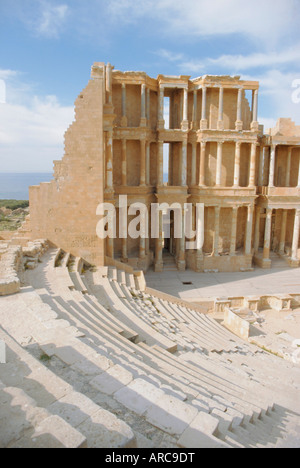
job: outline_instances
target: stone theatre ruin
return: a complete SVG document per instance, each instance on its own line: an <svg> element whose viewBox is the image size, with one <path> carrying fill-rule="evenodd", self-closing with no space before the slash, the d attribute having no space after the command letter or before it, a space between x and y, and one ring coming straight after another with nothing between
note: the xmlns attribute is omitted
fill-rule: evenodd
<svg viewBox="0 0 300 468"><path fill-rule="evenodd" d="M75 120L65 134L65 153L62 161L55 161L54 180L30 188L30 218L23 230L25 237L32 239L46 238L54 244L94 265L105 265L108 258L120 260L137 269L163 271L164 256L172 257L180 272L188 268L198 272L217 270L222 272L245 271L255 264L262 268L272 268L272 254L280 256L292 267L299 266L300 174L300 128L289 119L279 119L275 128L265 131L258 121L258 82L241 80L238 76L204 76L192 79L188 76L173 76L159 75L155 80L143 72L123 72L115 70L110 64L95 63L87 86L77 98L75 106ZM160 212L158 239L151 236L151 206L158 203L177 204L182 207L182 223L184 223L184 205L192 205L192 227L199 230L203 240L196 249L186 249L186 237L178 238L174 235L176 214L173 209ZM149 214L146 235L133 238L120 235L119 200L127 196L128 209L132 203L143 203ZM98 224L97 207L103 203L113 204L115 211L116 235L102 239L95 233ZM204 204L203 221L197 224L196 209L197 204ZM128 210L126 226L135 218ZM165 236L165 217L167 217L169 236Z"/></svg>

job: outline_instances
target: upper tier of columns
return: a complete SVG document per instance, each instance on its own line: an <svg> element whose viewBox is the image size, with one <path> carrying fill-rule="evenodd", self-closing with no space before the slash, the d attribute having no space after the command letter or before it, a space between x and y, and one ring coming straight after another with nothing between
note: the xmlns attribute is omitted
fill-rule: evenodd
<svg viewBox="0 0 300 468"><path fill-rule="evenodd" d="M143 83L141 86L141 115L140 126L145 127L150 119L150 89ZM206 130L208 127L207 102L207 94L208 86L204 86L200 89L202 92L202 103L200 125L200 130ZM188 88L187 86L182 89L183 99L181 125L182 130L189 130L188 111ZM219 93L217 130L224 130L224 97L225 87L219 86ZM235 127L237 131L243 130L242 112L243 104L243 88L239 87L237 94L237 111ZM164 101L165 91L163 87L160 87L158 93L158 113L157 117L158 121L158 128L164 128ZM126 109L127 101L126 84L122 82L121 113L121 126L126 128L128 123ZM252 119L251 128L258 131L257 117L258 119L258 89L252 92ZM198 89L193 90L193 101L192 120L191 127L195 129L198 127L197 121Z"/></svg>

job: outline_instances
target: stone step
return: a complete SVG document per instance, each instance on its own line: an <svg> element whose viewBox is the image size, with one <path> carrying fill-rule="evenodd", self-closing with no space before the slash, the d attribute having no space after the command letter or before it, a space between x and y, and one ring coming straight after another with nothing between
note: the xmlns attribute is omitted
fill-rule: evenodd
<svg viewBox="0 0 300 468"><path fill-rule="evenodd" d="M20 418L20 412L26 412L26 420L25 429L28 429L28 421L37 426L34 434L33 447L36 441L38 445L43 443L46 426L43 422L48 418L50 437L44 440L52 446L51 440L55 433L56 422L59 437L59 446L65 442L73 446L84 446L86 442L89 448L127 448L136 446L135 436L129 426L111 413L103 409L83 394L76 391L39 362L4 332L0 328L0 336L6 343L9 350L7 367L2 374L2 384L0 388L0 393L3 397L3 386L7 385L7 381L15 380L20 384L24 385L24 381L29 374L30 378L25 389L10 389L7 393L14 396L17 409L15 413L17 419L12 424L18 432L23 427ZM18 433L18 437L8 443L21 441L20 447L30 446L31 443L26 434ZM4 402L7 409L7 395ZM16 354L19 360L14 359Z"/></svg>
<svg viewBox="0 0 300 468"><path fill-rule="evenodd" d="M133 274L127 273L126 276L126 284L128 288L135 289L135 278Z"/></svg>
<svg viewBox="0 0 300 468"><path fill-rule="evenodd" d="M125 305L115 291L118 286L116 282L112 281L110 282L107 278L102 278L101 281L103 287L110 302L110 306L120 320L125 324L134 329L142 340L147 342L151 345L157 343L164 348L171 352L175 352L177 348L176 343L170 341L156 332L144 323L141 319L137 317L134 310L132 310L129 303ZM100 302L102 298L98 295L96 290L92 288Z"/></svg>
<svg viewBox="0 0 300 468"><path fill-rule="evenodd" d="M32 435L31 435L25 433L20 439L13 443L9 444L8 448L48 448L88 448L87 441L85 437L79 431L75 429L69 424L58 416L50 416L45 419L38 425L34 428Z"/></svg>
<svg viewBox="0 0 300 468"><path fill-rule="evenodd" d="M72 272L69 272L70 278L73 284L75 289L83 293L84 294L88 293L88 290L81 278L80 274L76 271Z"/></svg>

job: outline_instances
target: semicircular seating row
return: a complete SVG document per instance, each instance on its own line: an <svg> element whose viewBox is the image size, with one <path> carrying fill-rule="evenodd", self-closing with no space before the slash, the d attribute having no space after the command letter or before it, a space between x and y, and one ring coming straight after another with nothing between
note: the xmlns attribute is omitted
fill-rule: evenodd
<svg viewBox="0 0 300 468"><path fill-rule="evenodd" d="M163 300L139 290L134 276L112 267L99 268L95 271L78 271L80 261L66 253L52 249L43 257L43 261L35 270L26 272L26 279L32 287L24 288L22 299L31 313L35 314L44 325L48 323L47 331L37 330L32 339L44 353L63 362L62 376L70 369L92 389L124 408L124 414L129 411L170 437L179 447L273 447L279 444L285 429L282 421L293 417L288 409L281 405L294 377L289 375L290 366L236 337L210 317L178 303ZM47 320L41 316L41 303L48 310ZM265 368L272 369L272 379L266 381ZM41 302L38 310L36 300Z"/></svg>

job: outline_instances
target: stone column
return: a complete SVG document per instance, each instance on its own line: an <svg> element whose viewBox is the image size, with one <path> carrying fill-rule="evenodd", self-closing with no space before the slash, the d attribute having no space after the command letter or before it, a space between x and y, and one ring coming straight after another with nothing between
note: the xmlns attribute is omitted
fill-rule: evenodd
<svg viewBox="0 0 300 468"><path fill-rule="evenodd" d="M253 215L254 207L251 205L248 206L247 221L246 233L245 248L245 255L251 255L252 236L253 220Z"/></svg>
<svg viewBox="0 0 300 468"><path fill-rule="evenodd" d="M146 115L146 86L147 85L143 84L141 86L141 118L140 125L141 127L145 127L147 122Z"/></svg>
<svg viewBox="0 0 300 468"><path fill-rule="evenodd" d="M192 186L196 185L196 180L197 162L197 143L192 143L192 158L191 177L191 184Z"/></svg>
<svg viewBox="0 0 300 468"><path fill-rule="evenodd" d="M202 109L200 125L200 129L202 130L206 130L207 128L207 117L206 108L207 92L207 88L204 86L202 89Z"/></svg>
<svg viewBox="0 0 300 468"><path fill-rule="evenodd" d="M254 187L255 185L255 175L256 157L256 153L257 143L252 143L251 146L250 164L249 181L249 187Z"/></svg>
<svg viewBox="0 0 300 468"><path fill-rule="evenodd" d="M126 239L122 239L122 259L121 259L123 263L127 263L128 261L128 254L127 241L127 237Z"/></svg>
<svg viewBox="0 0 300 468"><path fill-rule="evenodd" d="M264 238L264 242L263 259L264 261L269 260L270 256L270 252L271 234L272 212L272 208L267 208L266 213L265 233Z"/></svg>
<svg viewBox="0 0 300 468"><path fill-rule="evenodd" d="M235 125L236 132L237 131L241 131L243 130L242 113L242 103L243 89L241 88L240 87L238 91L237 108L237 119Z"/></svg>
<svg viewBox="0 0 300 468"><path fill-rule="evenodd" d="M201 154L200 159L199 178L199 186L205 187L205 167L206 149L206 141L201 141Z"/></svg>
<svg viewBox="0 0 300 468"><path fill-rule="evenodd" d="M265 148L261 146L260 149L259 166L258 182L258 186L261 187L263 186L263 180L264 162L264 158Z"/></svg>
<svg viewBox="0 0 300 468"><path fill-rule="evenodd" d="M126 107L126 84L124 83L122 83L122 109L121 126L123 127L127 127L128 123L127 124Z"/></svg>
<svg viewBox="0 0 300 468"><path fill-rule="evenodd" d="M163 142L159 141L158 144L158 148L157 155L158 159L157 164L157 184L158 186L162 186L163 184Z"/></svg>
<svg viewBox="0 0 300 468"><path fill-rule="evenodd" d="M147 142L146 145L146 185L149 186L150 184L150 142Z"/></svg>
<svg viewBox="0 0 300 468"><path fill-rule="evenodd" d="M159 236L157 240L156 238L155 257L155 264L154 268L155 272L159 272L163 271L163 216L162 211L159 211Z"/></svg>
<svg viewBox="0 0 300 468"><path fill-rule="evenodd" d="M148 235L146 239L146 255L147 257L150 251L150 245L151 229L151 224L149 221L148 226ZM148 208L148 213L152 212L151 211L149 207Z"/></svg>
<svg viewBox="0 0 300 468"><path fill-rule="evenodd" d="M177 267L179 271L185 271L186 267L185 254L185 212L183 208L182 213L182 234L180 239L179 240L179 253L177 263Z"/></svg>
<svg viewBox="0 0 300 468"><path fill-rule="evenodd" d="M107 256L110 258L114 258L114 239L109 237L108 236L106 240L107 242Z"/></svg>
<svg viewBox="0 0 300 468"><path fill-rule="evenodd" d="M254 90L256 91L253 91L253 99L252 114L253 114L251 126L251 130L254 131L258 131L259 128L258 123L258 90Z"/></svg>
<svg viewBox="0 0 300 468"><path fill-rule="evenodd" d="M288 210L282 210L282 214L281 231L280 237L279 252L280 254L284 254L285 252L285 244L286 236L287 218Z"/></svg>
<svg viewBox="0 0 300 468"><path fill-rule="evenodd" d="M300 158L299 158L298 173L298 179L297 188L300 188Z"/></svg>
<svg viewBox="0 0 300 468"><path fill-rule="evenodd" d="M123 139L122 142L122 185L125 186L127 185L127 143L125 139Z"/></svg>
<svg viewBox="0 0 300 468"><path fill-rule="evenodd" d="M187 141L183 141L185 142L182 142L182 149L181 168L181 186L186 186L187 184Z"/></svg>
<svg viewBox="0 0 300 468"><path fill-rule="evenodd" d="M109 104L112 104L112 72L113 68L109 62L106 67L106 87L107 101L105 101Z"/></svg>
<svg viewBox="0 0 300 468"><path fill-rule="evenodd" d="M291 259L294 261L298 261L298 254L299 238L300 218L300 210L296 209L295 212L294 230L293 233L292 250L292 254Z"/></svg>
<svg viewBox="0 0 300 468"><path fill-rule="evenodd" d="M197 90L194 90L193 95L193 114L192 125L192 129L196 130L197 128L197 99L198 95Z"/></svg>
<svg viewBox="0 0 300 468"><path fill-rule="evenodd" d="M113 191L113 133L112 131L108 131L107 133L106 131L106 188L105 192L109 192Z"/></svg>
<svg viewBox="0 0 300 468"><path fill-rule="evenodd" d="M239 141L237 141L236 144L235 158L234 173L234 187L239 187L240 183L240 166L241 148L241 144L243 144Z"/></svg>
<svg viewBox="0 0 300 468"><path fill-rule="evenodd" d="M219 94L219 107L218 116L217 129L220 130L224 130L223 109L224 111L224 88L222 87L220 87Z"/></svg>
<svg viewBox="0 0 300 468"><path fill-rule="evenodd" d="M274 187L274 181L275 165L276 149L276 145L272 145L271 150L270 157L269 176L269 187Z"/></svg>
<svg viewBox="0 0 300 468"><path fill-rule="evenodd" d="M144 260L146 257L146 239L141 237L140 239L139 254L139 258L140 260Z"/></svg>
<svg viewBox="0 0 300 468"><path fill-rule="evenodd" d="M128 224L127 216L128 216L127 212L127 208L126 206L126 211L124 214L123 211L125 208L124 206L122 209L122 214L120 222L121 222L121 226L120 227L122 234L125 237L121 237L122 241L122 261L126 263L128 260L128 244L127 233L128 229L127 222ZM120 214L120 209L119 212Z"/></svg>
<svg viewBox="0 0 300 468"><path fill-rule="evenodd" d="M146 100L147 98L146 112L146 116L148 123L149 126L150 118L150 90L151 89L147 88L147 93Z"/></svg>
<svg viewBox="0 0 300 468"><path fill-rule="evenodd" d="M238 210L238 206L234 206L232 209L232 220L231 235L230 252L230 256L234 256L236 253L236 246L237 226L237 222Z"/></svg>
<svg viewBox="0 0 300 468"><path fill-rule="evenodd" d="M286 170L286 179L285 183L286 187L290 187L290 183L291 167L291 163L292 149L290 146L288 149L287 163Z"/></svg>
<svg viewBox="0 0 300 468"><path fill-rule="evenodd" d="M158 125L158 129L163 129L165 124L164 119L164 89L162 88L159 89L158 98Z"/></svg>
<svg viewBox="0 0 300 468"><path fill-rule="evenodd" d="M215 256L219 256L219 235L220 211L220 206L216 206L215 209L215 225L214 240L213 255Z"/></svg>
<svg viewBox="0 0 300 468"><path fill-rule="evenodd" d="M269 169L270 151L270 147L264 147L264 155L263 174L263 183L262 185L268 186L269 180Z"/></svg>
<svg viewBox="0 0 300 468"><path fill-rule="evenodd" d="M259 250L259 243L260 227L261 209L261 207L257 206L256 205L256 210L255 229L254 246L254 250L255 254L257 254Z"/></svg>
<svg viewBox="0 0 300 468"><path fill-rule="evenodd" d="M140 186L145 186L146 184L146 142L145 140L141 140L140 143Z"/></svg>
<svg viewBox="0 0 300 468"><path fill-rule="evenodd" d="M222 165L222 158L223 144L224 142L222 141L217 143L218 147L217 152L217 157L216 176L216 186L221 186Z"/></svg>
<svg viewBox="0 0 300 468"><path fill-rule="evenodd" d="M183 131L187 131L188 129L188 90L189 89L185 88L183 90L183 119L181 124L181 128Z"/></svg>

